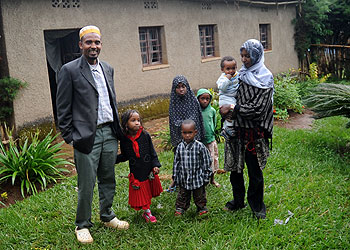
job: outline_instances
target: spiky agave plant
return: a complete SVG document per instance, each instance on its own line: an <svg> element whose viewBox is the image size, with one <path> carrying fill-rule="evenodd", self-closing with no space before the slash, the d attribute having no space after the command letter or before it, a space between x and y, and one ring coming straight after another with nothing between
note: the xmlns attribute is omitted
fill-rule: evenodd
<svg viewBox="0 0 350 250"><path fill-rule="evenodd" d="M310 95L307 96L304 100L305 105L310 108L316 113L315 118L318 119L327 117L338 116L344 116L350 119L350 86L348 85L327 83L320 84L312 90ZM350 121L346 125L347 128L350 128Z"/></svg>

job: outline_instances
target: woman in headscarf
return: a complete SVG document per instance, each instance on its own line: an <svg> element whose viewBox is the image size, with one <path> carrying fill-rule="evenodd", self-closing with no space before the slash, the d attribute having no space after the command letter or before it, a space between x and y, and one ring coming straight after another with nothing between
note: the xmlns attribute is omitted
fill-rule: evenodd
<svg viewBox="0 0 350 250"><path fill-rule="evenodd" d="M264 182L262 170L264 169L269 155L269 139L272 140L273 118L273 102L274 82L272 73L268 70L264 64L264 50L262 45L258 40L250 39L244 43L240 49L240 54L243 65L240 71L240 85L237 94L237 105L223 105L220 110L222 114L226 114L231 111L233 122L233 127L237 132L234 138L225 142L225 162L224 169L231 172L230 177L234 199L226 203L225 210L235 211L245 207L244 201L245 197L245 188L243 175L244 163L248 167L249 184L247 196L248 203L254 214L259 219L264 219L266 216L266 208L263 200Z"/></svg>

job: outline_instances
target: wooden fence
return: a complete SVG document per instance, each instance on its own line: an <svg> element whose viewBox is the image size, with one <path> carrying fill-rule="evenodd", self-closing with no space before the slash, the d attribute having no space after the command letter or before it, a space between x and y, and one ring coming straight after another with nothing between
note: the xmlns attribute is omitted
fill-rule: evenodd
<svg viewBox="0 0 350 250"><path fill-rule="evenodd" d="M319 74L324 75L331 73L334 76L339 79L350 79L350 46L342 45L312 44L306 55L305 60L301 64L302 71L307 71L307 68L310 63L315 62L318 64Z"/></svg>

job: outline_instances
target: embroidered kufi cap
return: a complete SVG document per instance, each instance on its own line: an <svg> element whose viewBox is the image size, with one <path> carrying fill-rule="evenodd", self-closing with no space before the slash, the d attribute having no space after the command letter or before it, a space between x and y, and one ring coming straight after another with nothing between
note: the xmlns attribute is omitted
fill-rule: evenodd
<svg viewBox="0 0 350 250"><path fill-rule="evenodd" d="M86 26L81 29L79 33L80 40L84 35L85 35L89 33L95 33L101 36L101 33L99 28L95 26L91 25L87 26Z"/></svg>

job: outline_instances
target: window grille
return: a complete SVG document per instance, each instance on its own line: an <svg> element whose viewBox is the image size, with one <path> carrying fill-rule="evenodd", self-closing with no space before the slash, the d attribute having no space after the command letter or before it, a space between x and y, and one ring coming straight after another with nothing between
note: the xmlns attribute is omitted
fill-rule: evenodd
<svg viewBox="0 0 350 250"><path fill-rule="evenodd" d="M72 0L72 6L76 8L79 8L80 6L80 0Z"/></svg>
<svg viewBox="0 0 350 250"><path fill-rule="evenodd" d="M142 62L143 66L149 66L158 64L162 64L162 49L161 44L160 27L141 27L143 28L139 28L139 35L141 54Z"/></svg>
<svg viewBox="0 0 350 250"><path fill-rule="evenodd" d="M203 10L211 10L212 8L212 7L211 3L210 3L205 2L201 3L201 6Z"/></svg>
<svg viewBox="0 0 350 250"><path fill-rule="evenodd" d="M62 7L65 8L70 8L70 1L68 0L62 0Z"/></svg>
<svg viewBox="0 0 350 250"><path fill-rule="evenodd" d="M52 7L57 8L61 7L64 8L68 8L72 7L75 8L79 8L80 6L80 0L54 0L50 1L52 2Z"/></svg>
<svg viewBox="0 0 350 250"><path fill-rule="evenodd" d="M200 47L201 51L201 56L202 58L213 57L215 56L215 46L214 29L214 25L201 25L203 26L199 26Z"/></svg>
<svg viewBox="0 0 350 250"><path fill-rule="evenodd" d="M156 1L144 1L144 8L147 9L158 9L158 2Z"/></svg>
<svg viewBox="0 0 350 250"><path fill-rule="evenodd" d="M272 49L271 42L271 31L270 24L259 24L260 37L260 41L262 44L264 48L264 50L270 50Z"/></svg>

